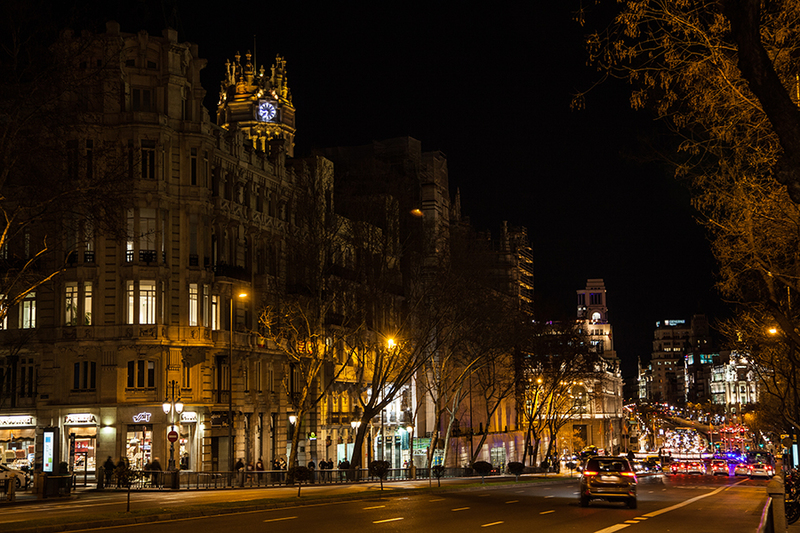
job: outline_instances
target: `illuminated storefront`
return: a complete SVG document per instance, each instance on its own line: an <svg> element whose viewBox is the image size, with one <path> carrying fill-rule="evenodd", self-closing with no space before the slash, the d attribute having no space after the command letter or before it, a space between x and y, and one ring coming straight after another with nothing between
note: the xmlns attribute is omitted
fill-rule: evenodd
<svg viewBox="0 0 800 533"><path fill-rule="evenodd" d="M34 454L36 417L28 415L12 415L10 416L0 416L0 463L8 465L13 465L17 467L27 467L32 465Z"/></svg>
<svg viewBox="0 0 800 533"><path fill-rule="evenodd" d="M132 423L128 424L127 428L125 444L125 455L131 468L138 470L143 469L146 464L152 461L153 457L153 424L151 423L152 413L143 410L132 417Z"/></svg>
<svg viewBox="0 0 800 533"><path fill-rule="evenodd" d="M98 417L92 413L70 413L64 416L64 432L66 440L67 460L73 472L83 474L95 471L97 462L96 452L97 448L97 437Z"/></svg>

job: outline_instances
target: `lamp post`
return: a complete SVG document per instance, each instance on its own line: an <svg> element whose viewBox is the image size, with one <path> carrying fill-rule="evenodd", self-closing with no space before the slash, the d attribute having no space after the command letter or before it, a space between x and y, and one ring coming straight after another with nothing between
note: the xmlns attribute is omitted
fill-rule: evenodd
<svg viewBox="0 0 800 533"><path fill-rule="evenodd" d="M169 381L170 390L170 394L166 396L165 402L161 405L165 414L171 414L171 423L169 428L168 437L170 444L168 467L168 471L175 471L174 444L178 436L175 426L175 413L180 414L183 410L183 404L180 400L180 389L176 398L175 386L178 384L176 380Z"/></svg>
<svg viewBox="0 0 800 533"><path fill-rule="evenodd" d="M229 471L233 471L233 455L234 451L233 440L233 430L232 377L233 368L232 363L232 352L234 329L234 296L232 291L230 302L230 319L228 373L228 460L229 458L228 467ZM238 298L242 299L247 297L247 293L242 292L238 294Z"/></svg>

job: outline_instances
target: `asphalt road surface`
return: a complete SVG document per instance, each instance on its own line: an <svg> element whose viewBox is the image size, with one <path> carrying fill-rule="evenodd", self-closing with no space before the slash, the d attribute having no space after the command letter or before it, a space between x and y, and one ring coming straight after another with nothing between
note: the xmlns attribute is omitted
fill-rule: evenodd
<svg viewBox="0 0 800 533"><path fill-rule="evenodd" d="M437 533L486 530L594 533L610 533L626 529L631 533L652 532L730 533L755 531L766 499L766 480L690 475L639 477L639 507L633 511L620 503L593 501L587 509L578 506L577 479L543 485L529 484L493 485L447 493L398 494L371 492L357 500L308 504L268 510L246 511L220 516L206 516L91 529L95 531L170 533L205 531L280 531L284 533L321 530L327 533L351 533L355 531L432 531ZM67 517L89 512L124 510L124 494L84 494L77 500L4 508L0 516L0 530L24 528L29 518L37 513ZM171 507L223 498L227 501L266 497L264 491L237 490L218 492L142 493L133 495L133 507Z"/></svg>

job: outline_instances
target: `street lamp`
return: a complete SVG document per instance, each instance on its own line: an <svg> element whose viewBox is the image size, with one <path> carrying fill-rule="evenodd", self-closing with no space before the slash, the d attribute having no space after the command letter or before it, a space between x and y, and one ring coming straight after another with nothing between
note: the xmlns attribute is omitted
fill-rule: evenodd
<svg viewBox="0 0 800 533"><path fill-rule="evenodd" d="M232 352L234 329L234 298L232 293L230 300L230 320L229 343L228 376L228 460L229 458L228 467L229 471L233 471L233 455L234 451L233 440L233 430L232 377L233 368L232 363ZM247 297L247 293L242 292L238 294L238 299L243 299Z"/></svg>
<svg viewBox="0 0 800 533"><path fill-rule="evenodd" d="M171 414L171 422L168 434L168 438L170 441L170 446L168 466L169 471L175 471L174 447L174 443L178 436L172 433L177 433L175 427L175 413L180 414L183 410L183 404L180 400L180 391L178 389L177 398L175 388L177 381L172 379L169 383L170 387L170 394L166 397L165 402L161 405L165 414Z"/></svg>

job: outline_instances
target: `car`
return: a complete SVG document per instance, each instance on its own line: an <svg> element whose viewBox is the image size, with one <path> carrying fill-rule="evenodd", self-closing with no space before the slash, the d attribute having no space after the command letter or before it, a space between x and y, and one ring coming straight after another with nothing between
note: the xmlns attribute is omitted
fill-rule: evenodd
<svg viewBox="0 0 800 533"><path fill-rule="evenodd" d="M705 463L701 460L696 460L692 461L687 461L686 472L688 474L692 474L694 473L704 475L706 474L706 468Z"/></svg>
<svg viewBox="0 0 800 533"><path fill-rule="evenodd" d="M590 458L587 462L580 479L579 501L582 507L587 507L592 500L599 499L609 501L623 501L632 509L637 508L637 480L636 475L627 457L604 456Z"/></svg>
<svg viewBox="0 0 800 533"><path fill-rule="evenodd" d="M759 462L749 465L749 475L751 479L757 477L762 477L771 478L775 473L774 469L770 464Z"/></svg>
<svg viewBox="0 0 800 533"><path fill-rule="evenodd" d="M20 489L27 488L28 482L28 477L25 471L17 470L9 467L5 465L0 465L0 480L15 479L15 488Z"/></svg>
<svg viewBox="0 0 800 533"><path fill-rule="evenodd" d="M741 462L737 463L734 469L734 476L749 476L749 466L747 463L739 461Z"/></svg>
<svg viewBox="0 0 800 533"><path fill-rule="evenodd" d="M681 474L686 473L687 469L687 463L683 461L676 461L671 463L670 468L670 472L673 474Z"/></svg>
<svg viewBox="0 0 800 533"><path fill-rule="evenodd" d="M711 474L715 476L718 475L722 475L729 476L729 467L727 461L720 459L713 459L710 464Z"/></svg>

